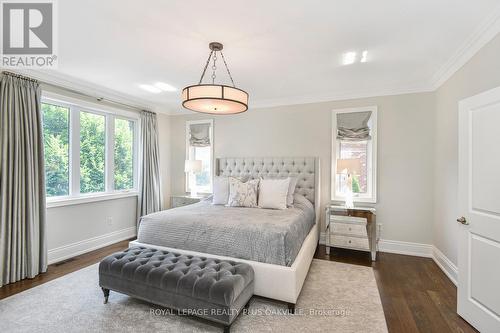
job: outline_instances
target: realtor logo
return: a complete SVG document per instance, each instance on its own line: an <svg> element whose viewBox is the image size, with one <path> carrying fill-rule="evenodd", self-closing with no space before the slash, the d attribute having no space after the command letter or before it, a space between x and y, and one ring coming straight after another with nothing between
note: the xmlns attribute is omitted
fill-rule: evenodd
<svg viewBox="0 0 500 333"><path fill-rule="evenodd" d="M2 65L8 67L47 67L54 68L57 57L55 53L55 4L53 0L27 2L23 2L12 0L1 1L2 33Z"/></svg>

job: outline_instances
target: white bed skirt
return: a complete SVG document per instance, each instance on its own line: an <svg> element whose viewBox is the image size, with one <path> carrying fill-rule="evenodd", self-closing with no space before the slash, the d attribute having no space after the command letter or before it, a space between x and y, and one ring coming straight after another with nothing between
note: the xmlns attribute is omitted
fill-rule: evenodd
<svg viewBox="0 0 500 333"><path fill-rule="evenodd" d="M184 254L209 257L248 263L253 267L255 275L255 289L254 294L260 296L295 304L298 298L315 252L318 242L319 235L318 228L318 224L315 224L305 239L299 252L293 263L290 267L265 263L198 252L152 245L133 241L129 242L129 247L136 246L140 246Z"/></svg>

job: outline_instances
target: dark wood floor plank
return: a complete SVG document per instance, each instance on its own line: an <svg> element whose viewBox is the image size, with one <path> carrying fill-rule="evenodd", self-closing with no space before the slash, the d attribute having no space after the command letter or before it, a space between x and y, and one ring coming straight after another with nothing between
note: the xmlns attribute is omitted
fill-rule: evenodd
<svg viewBox="0 0 500 333"><path fill-rule="evenodd" d="M443 333L448 332L478 332L456 313L456 287L431 259L394 254L379 253L376 262L372 262L369 254L365 252L336 249L332 249L331 254L327 255L324 246L319 245L314 258L371 267L373 268L386 319L389 332L406 333L420 332L424 333L431 332ZM50 265L47 272L36 277L7 285L0 288L0 299L5 298L96 263L106 256L129 247L127 240L81 255L62 263Z"/></svg>

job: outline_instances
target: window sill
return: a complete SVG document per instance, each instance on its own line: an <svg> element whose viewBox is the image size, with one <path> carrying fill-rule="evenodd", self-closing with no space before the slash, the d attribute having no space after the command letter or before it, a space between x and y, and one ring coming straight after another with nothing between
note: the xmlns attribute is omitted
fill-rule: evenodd
<svg viewBox="0 0 500 333"><path fill-rule="evenodd" d="M363 203L376 204L378 199L369 197L362 198L358 197L354 197L353 200L354 203ZM345 198L343 197L335 197L331 198L331 200L332 203L339 203L345 202Z"/></svg>
<svg viewBox="0 0 500 333"><path fill-rule="evenodd" d="M47 199L46 208L52 208L64 206L75 205L96 202L118 199L129 197L138 196L138 191L131 191L129 192L122 192L112 193L98 194L86 196L75 197L67 198Z"/></svg>

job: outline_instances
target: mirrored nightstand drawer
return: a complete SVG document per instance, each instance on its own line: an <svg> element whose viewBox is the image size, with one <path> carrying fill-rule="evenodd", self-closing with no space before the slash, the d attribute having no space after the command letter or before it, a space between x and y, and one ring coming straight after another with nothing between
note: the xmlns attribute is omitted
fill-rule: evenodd
<svg viewBox="0 0 500 333"><path fill-rule="evenodd" d="M356 249L369 250L370 248L368 238L354 237L345 236L339 235L334 235L330 234L330 241L332 246L336 246L339 247Z"/></svg>
<svg viewBox="0 0 500 333"><path fill-rule="evenodd" d="M330 226L330 232L336 234L350 235L357 236L368 237L366 226L367 225L361 224L339 223L331 223Z"/></svg>

